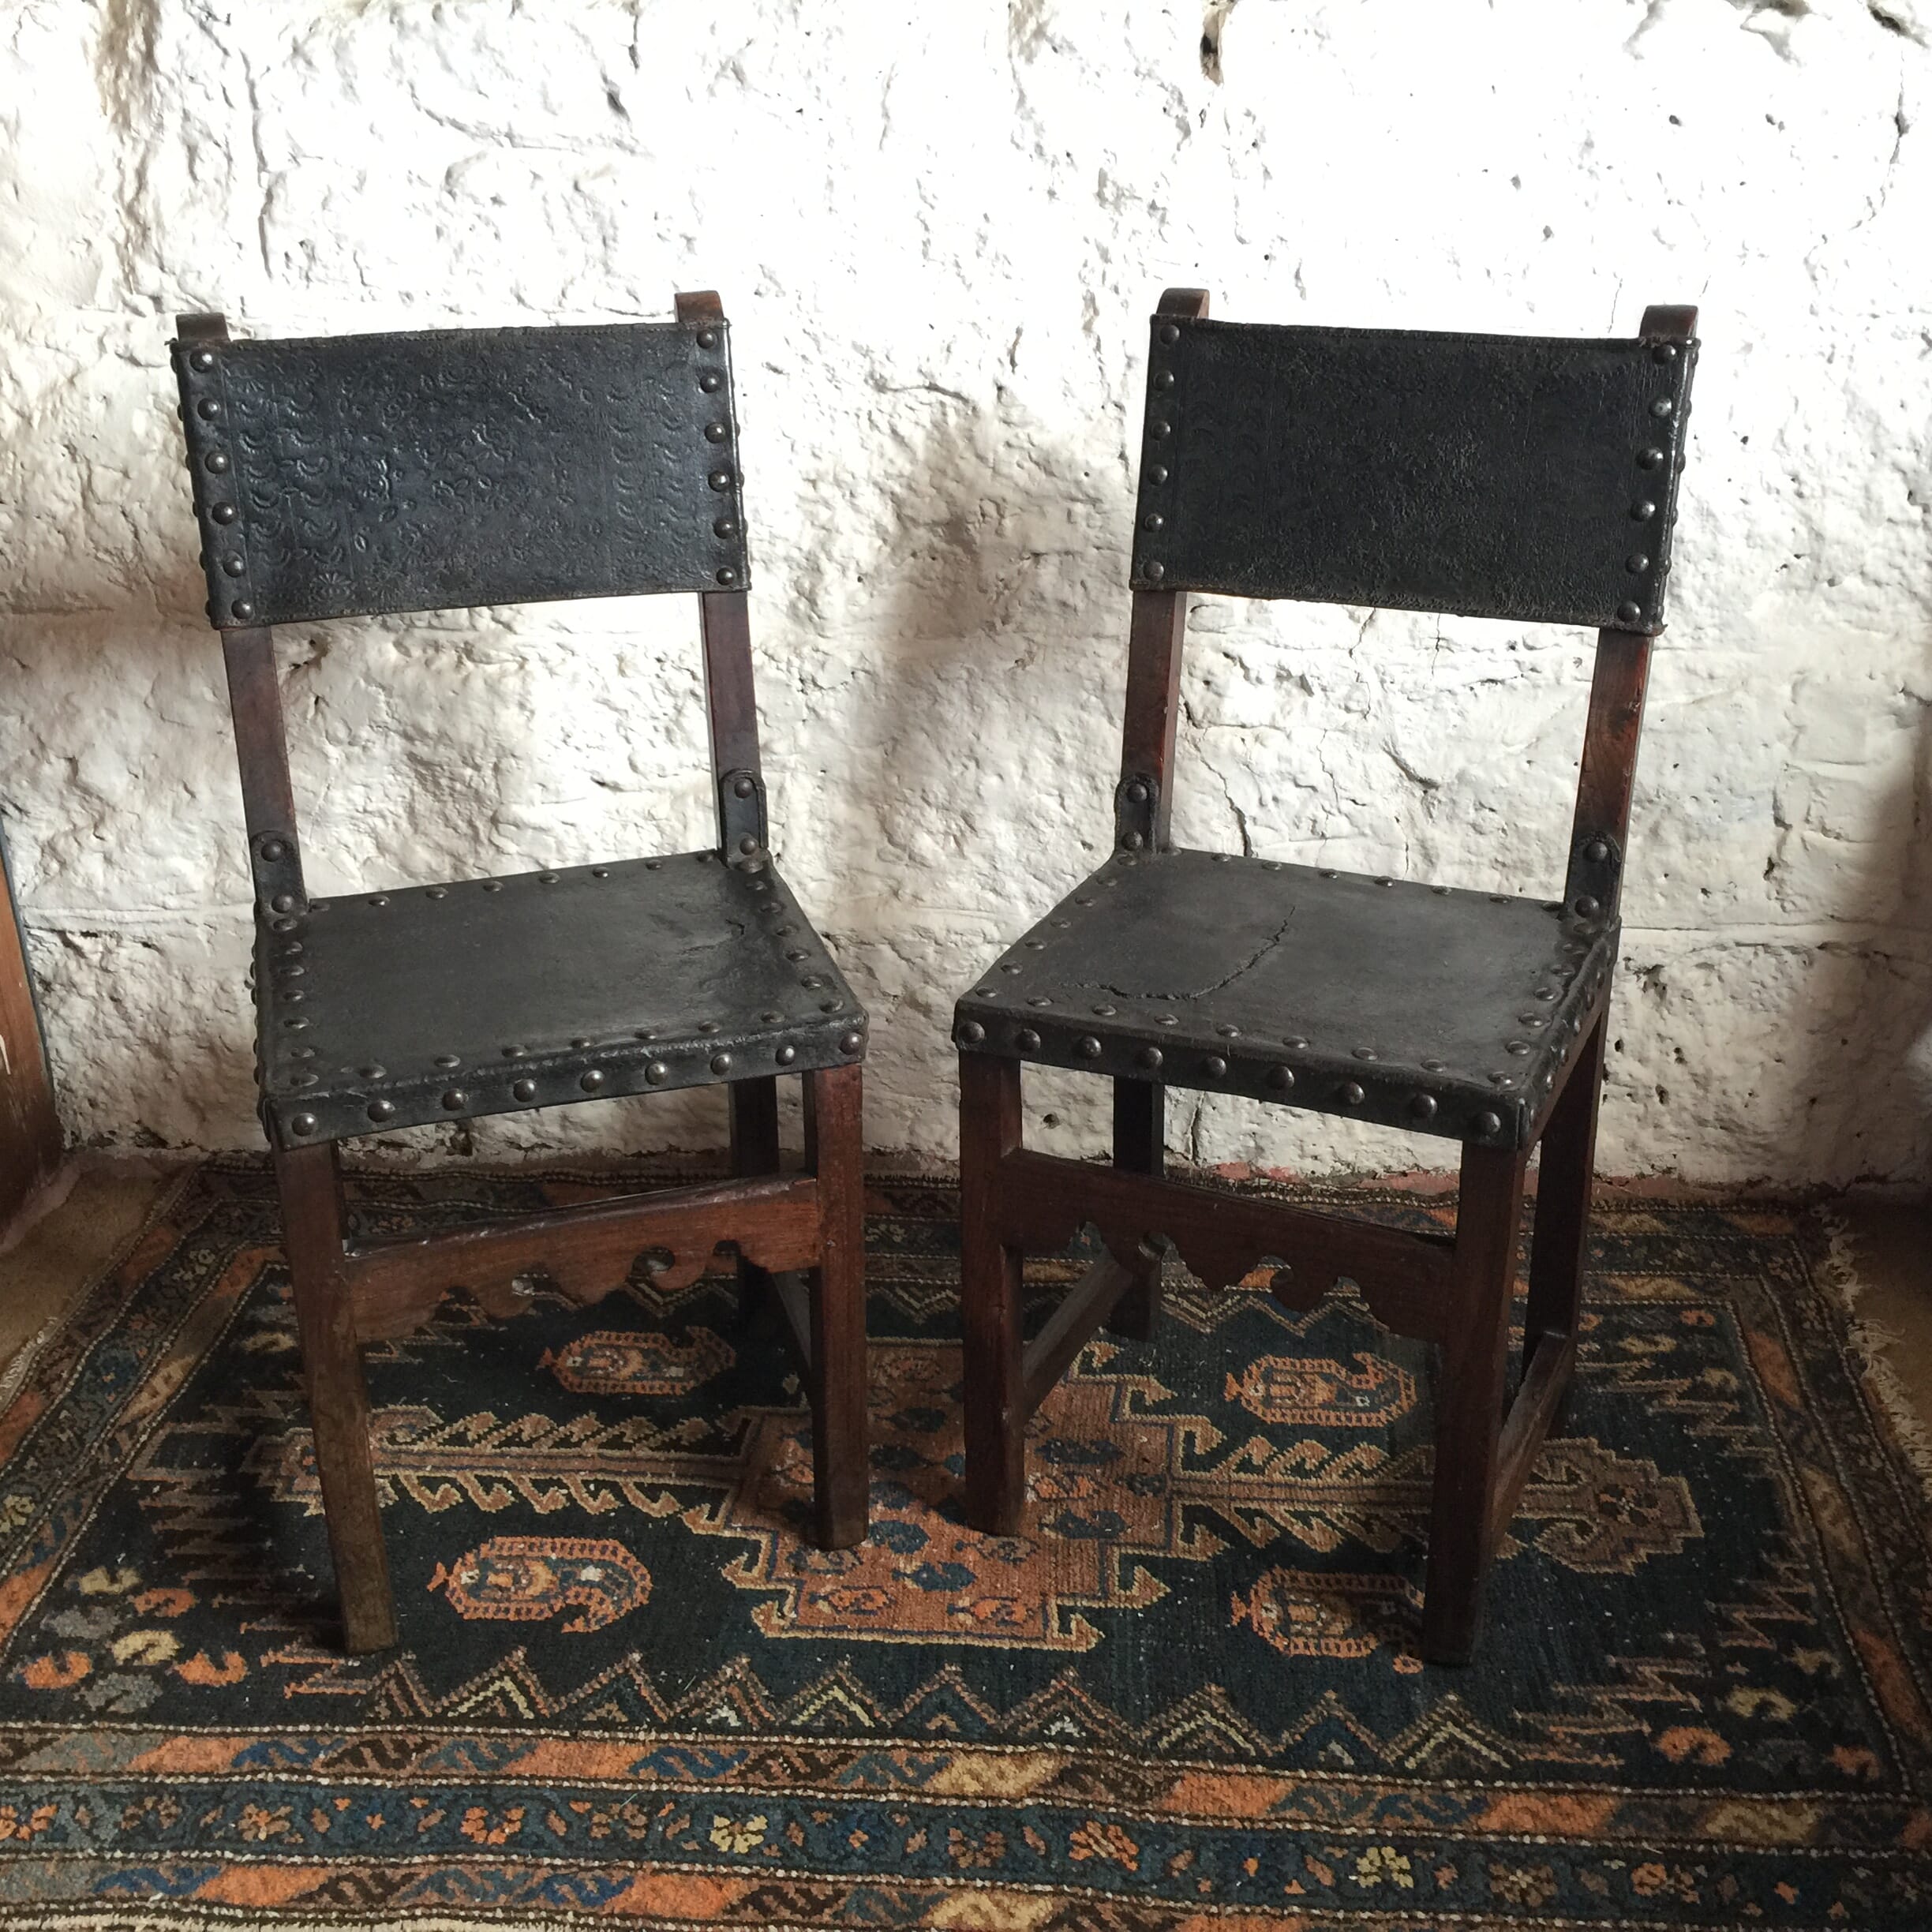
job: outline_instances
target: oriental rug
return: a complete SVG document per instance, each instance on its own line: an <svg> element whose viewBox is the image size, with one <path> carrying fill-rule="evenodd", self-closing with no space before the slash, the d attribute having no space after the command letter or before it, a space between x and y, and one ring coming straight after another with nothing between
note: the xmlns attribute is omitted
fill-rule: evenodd
<svg viewBox="0 0 1932 1932"><path fill-rule="evenodd" d="M425 1334L369 1351L376 1452L403 1642L384 1657L340 1655L272 1188L260 1165L222 1160L189 1175L15 1383L0 1424L0 1920L57 1928L546 1926L1093 1928L1098 1932L1747 1926L1901 1932L1932 1926L1932 1577L1924 1497L1867 1377L1820 1225L1778 1206L1610 1205L1596 1219L1580 1378L1567 1434L1543 1454L1500 1552L1477 1663L1425 1668L1417 1653L1431 1454L1428 1351L1382 1333L1347 1290L1296 1316L1260 1290L1205 1294L1177 1276L1155 1342L1096 1339L1034 1425L1028 1533L989 1538L962 1523L956 1202L941 1178L876 1178L869 1191L874 1527L862 1548L827 1555L807 1542L810 1426L773 1332L721 1275L669 1294L640 1272L596 1309L576 1310L533 1279L527 1315L497 1325L453 1297ZM451 1171L354 1178L351 1202L366 1230L395 1233L588 1196L608 1176ZM1448 1224L1451 1202L1350 1190L1349 1205L1398 1225ZM1039 1316L1079 1255L1035 1263Z"/></svg>

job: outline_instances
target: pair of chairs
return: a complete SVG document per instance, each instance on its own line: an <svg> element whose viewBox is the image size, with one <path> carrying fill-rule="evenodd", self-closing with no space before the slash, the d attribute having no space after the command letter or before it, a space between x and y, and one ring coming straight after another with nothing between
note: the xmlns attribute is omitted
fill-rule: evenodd
<svg viewBox="0 0 1932 1932"><path fill-rule="evenodd" d="M1571 1381L1619 889L1648 657L1662 608L1692 364L1694 311L1651 309L1636 340L1574 341L1215 324L1200 290L1170 290L1154 318L1135 552L1125 739L1111 856L958 1003L968 1513L989 1534L1021 1529L1027 1422L1099 1323L1151 1333L1167 1242L1211 1284L1271 1267L1273 1293L1297 1308L1350 1278L1384 1324L1442 1347L1424 1649L1436 1661L1470 1654L1488 1559ZM812 1406L818 1539L840 1548L865 1536L867 1490L860 1107L867 1017L775 866L760 763L747 615L747 563L728 329L715 295L679 296L674 324L232 341L219 316L182 317L174 357L211 602L227 658L254 892L260 1111L274 1153L318 1466L349 1649L395 1642L358 1346L419 1327L452 1286L507 1315L531 1272L588 1304L647 1265L675 1285L735 1248L747 1288L776 1301ZM673 590L698 594L718 837L707 852L319 899L305 885L275 676L272 627L354 615ZM1597 627L1597 653L1564 897L1549 903L1174 848L1168 832L1188 592L1383 605ZM344 1219L337 1145L367 1132L714 1083L728 1088L732 1178L410 1239L358 1239ZM1413 1236L1165 1176L1163 1103L1170 1084L1237 1093L1456 1139L1463 1180L1455 1236ZM1100 1073L1114 1082L1112 1166L1050 1159L1022 1145L1021 1069L1029 1061ZM1023 1330L1021 1261L1093 1225L1103 1255L1029 1342ZM1509 1319L1527 1160L1544 1145L1519 1383L1509 1399ZM803 1079L805 1171L781 1171L776 1081Z"/></svg>

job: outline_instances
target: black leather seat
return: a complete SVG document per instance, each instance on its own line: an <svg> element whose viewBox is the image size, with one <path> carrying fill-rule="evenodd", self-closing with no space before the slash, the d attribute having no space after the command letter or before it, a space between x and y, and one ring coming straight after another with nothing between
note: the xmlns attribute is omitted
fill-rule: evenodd
<svg viewBox="0 0 1932 1932"><path fill-rule="evenodd" d="M855 1050L861 1009L810 923L769 863L750 873L705 852L312 900L305 915L279 919L263 934L256 973L264 1109L272 1136L283 1144L426 1122L844 1065Z"/></svg>
<svg viewBox="0 0 1932 1932"><path fill-rule="evenodd" d="M1226 1092L1499 1144L1519 1145L1572 1053L1613 956L1611 935L1559 904L1178 848L1115 856L1023 937L959 1003L955 1030L964 1043L1079 1070Z"/></svg>

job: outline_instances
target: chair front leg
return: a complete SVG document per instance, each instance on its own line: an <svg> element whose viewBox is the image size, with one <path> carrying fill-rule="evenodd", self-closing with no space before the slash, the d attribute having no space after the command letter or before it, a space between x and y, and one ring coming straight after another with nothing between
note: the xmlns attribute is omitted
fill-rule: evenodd
<svg viewBox="0 0 1932 1932"><path fill-rule="evenodd" d="M332 1144L275 1154L275 1161L316 1464L347 1650L356 1654L392 1647L397 1639L392 1595L383 1540L371 1451L369 1406L344 1261L346 1229L336 1147Z"/></svg>
<svg viewBox="0 0 1932 1932"><path fill-rule="evenodd" d="M839 1548L857 1544L867 1534L869 1490L868 1385L863 1223L863 1069L856 1065L811 1073L804 1081L807 1153L818 1185L820 1260L810 1275L811 1375L817 1537L822 1548Z"/></svg>
<svg viewBox="0 0 1932 1932"><path fill-rule="evenodd" d="M1022 1383L1022 1251L1002 1241L996 1211L1000 1160L1022 1144L1021 1072L1019 1063L984 1055L960 1055L961 1286L964 1343L966 1510L972 1526L990 1534L1014 1535L1020 1530L1025 1503L1024 1435L1027 1413Z"/></svg>
<svg viewBox="0 0 1932 1932"><path fill-rule="evenodd" d="M1158 1176L1164 1172L1165 1087L1158 1083L1117 1079L1114 1083L1114 1164L1118 1170ZM1145 1340L1152 1337L1161 1309L1163 1259L1159 1252L1148 1252L1133 1269L1133 1284L1122 1294L1105 1324L1111 1332L1131 1339Z"/></svg>
<svg viewBox="0 0 1932 1932"><path fill-rule="evenodd" d="M1497 1488L1517 1230L1523 1195L1526 1151L1464 1147L1455 1251L1454 1289L1436 1395L1436 1451L1424 1619L1424 1653L1431 1663L1466 1663L1473 1651L1481 1622L1482 1593L1492 1549L1490 1520Z"/></svg>
<svg viewBox="0 0 1932 1932"><path fill-rule="evenodd" d="M1604 1013L1583 1043L1544 1134L1534 1216L1523 1354L1525 1373L1541 1344L1574 1338L1578 1331L1608 1015ZM1558 1404L1555 1428L1560 1428L1567 1398L1567 1387Z"/></svg>

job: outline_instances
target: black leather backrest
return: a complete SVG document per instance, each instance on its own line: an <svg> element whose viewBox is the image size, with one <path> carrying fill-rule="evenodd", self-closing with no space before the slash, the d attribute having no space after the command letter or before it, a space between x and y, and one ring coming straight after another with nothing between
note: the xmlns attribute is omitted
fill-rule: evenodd
<svg viewBox="0 0 1932 1932"><path fill-rule="evenodd" d="M1133 575L1134 586L1373 605L1654 632L1660 629L1695 343L1490 336L1256 325L1155 316Z"/></svg>
<svg viewBox="0 0 1932 1932"><path fill-rule="evenodd" d="M301 339L177 343L174 348L215 623L225 628L362 614L563 598L742 588L747 578L726 324L694 324L443 331Z"/></svg>

